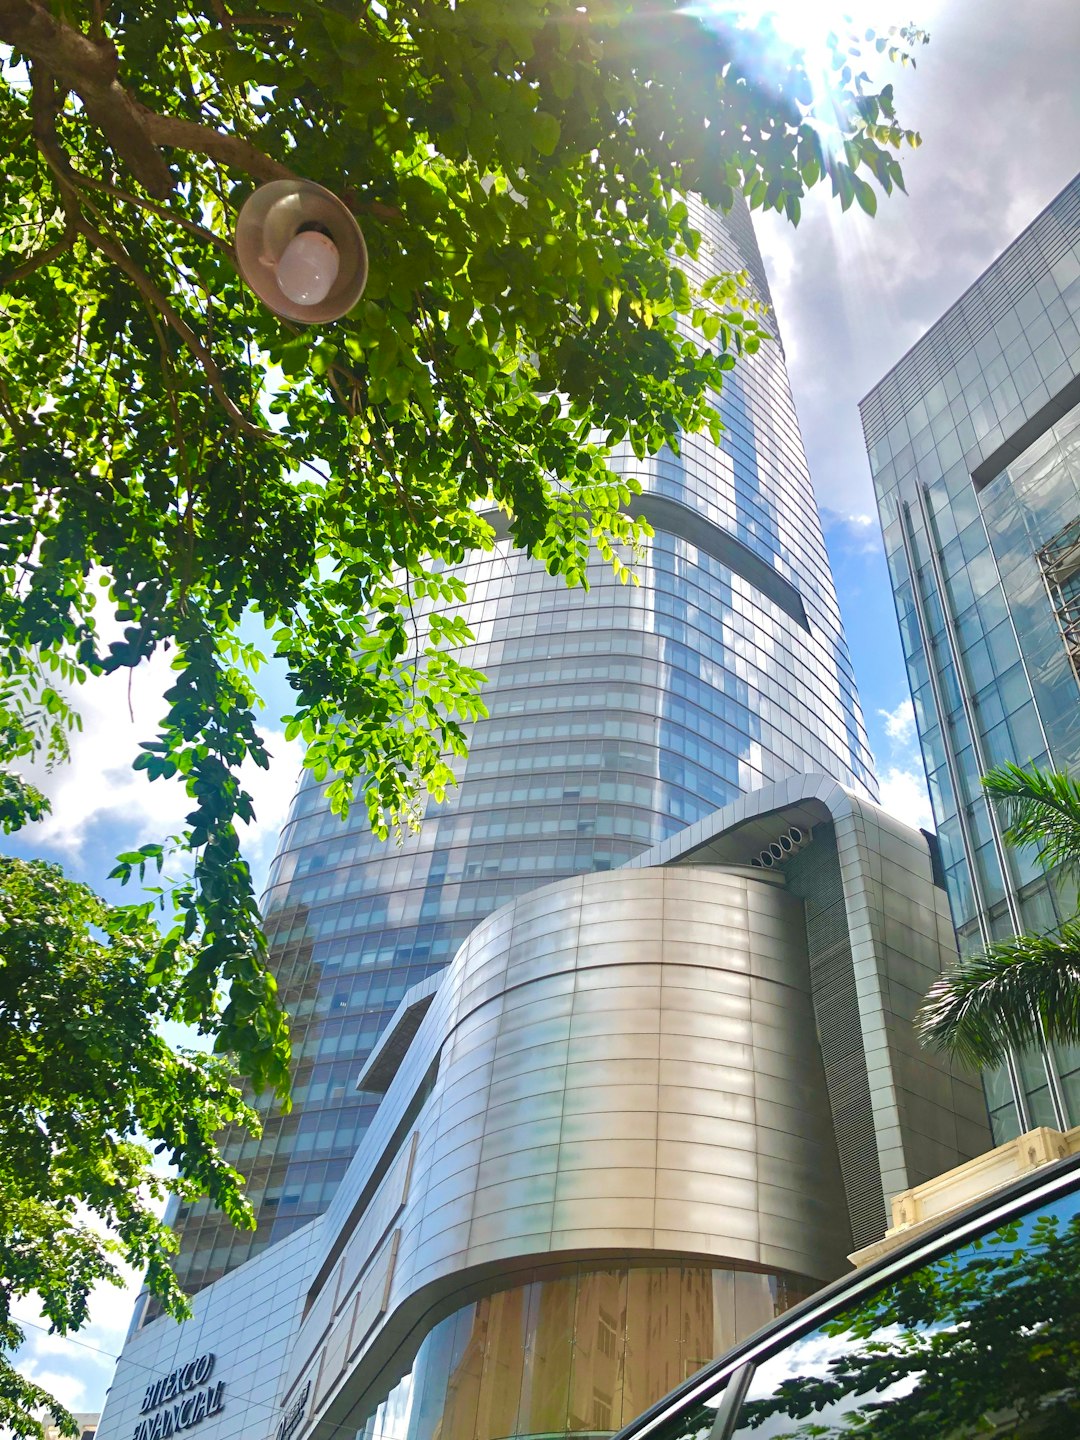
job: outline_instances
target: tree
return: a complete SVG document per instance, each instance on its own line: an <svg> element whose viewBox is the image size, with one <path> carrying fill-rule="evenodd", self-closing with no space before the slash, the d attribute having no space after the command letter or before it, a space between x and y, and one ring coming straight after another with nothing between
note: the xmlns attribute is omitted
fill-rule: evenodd
<svg viewBox="0 0 1080 1440"><path fill-rule="evenodd" d="M189 1313L169 1261L177 1241L154 1205L168 1192L190 1199L207 1194L240 1226L255 1223L238 1173L220 1157L214 1136L224 1124L239 1123L257 1133L258 1125L223 1058L171 1048L157 1030L173 1006L182 971L177 940L163 937L151 919L151 905L112 907L44 862L0 858L0 1428L18 1437L41 1435L32 1412L47 1407L70 1434L79 1434L73 1418L44 1391L16 1373L6 1353L18 1348L24 1333L12 1317L13 1301L36 1294L53 1329L65 1334L85 1322L89 1292L102 1279L122 1284L118 1260L145 1270L147 1287L173 1316ZM176 1169L169 1177L153 1172L148 1144Z"/></svg>
<svg viewBox="0 0 1080 1440"><path fill-rule="evenodd" d="M944 1051L976 1069L1004 1063L1011 1051L1028 1049L1045 1043L1080 1044L1080 913L1046 934L1027 934L992 944L980 953L961 960L932 985L917 1018L918 1033L926 1046ZM1080 867L1080 785L1067 774L1007 764L992 770L982 782L1000 807L1007 824L1004 838L1014 846L1033 846L1042 865L1075 875Z"/></svg>
<svg viewBox="0 0 1080 1440"><path fill-rule="evenodd" d="M288 1043L235 825L252 814L237 773L245 757L266 764L254 717L258 655L238 637L245 613L265 621L297 695L290 727L341 814L359 792L379 832L409 821L418 794L442 795L464 746L463 722L482 713L478 675L459 664L461 585L442 567L493 541L484 509L506 511L514 541L576 584L593 544L617 566L643 529L623 511L636 483L606 464L620 441L640 456L705 425L718 432L714 398L738 353L758 346L765 324L730 274L690 285L689 262L707 264L681 192L727 208L738 193L797 220L804 190L827 177L845 209L902 183L896 149L918 139L897 125L890 86L876 90L859 70L859 44L829 36L831 70L820 77L766 25L751 32L695 7L616 0L179 0L0 1L0 138L7 182L0 246L0 572L0 669L9 682L5 716L25 729L24 691L56 721L72 720L70 688L89 675L133 668L167 648L177 674L160 727L134 761L153 781L179 777L193 800L181 845L192 855L192 878L172 892L180 936L198 943L176 952L174 1015L208 1029L257 1085L288 1092ZM257 183L293 174L312 178L339 194L363 223L372 264L366 295L342 322L309 331L271 316L236 277L230 239L237 206ZM872 43L900 60L922 37L910 29ZM413 606L427 611L422 644L411 650ZM121 859L123 877L161 849ZM102 617L126 627L108 643Z"/></svg>

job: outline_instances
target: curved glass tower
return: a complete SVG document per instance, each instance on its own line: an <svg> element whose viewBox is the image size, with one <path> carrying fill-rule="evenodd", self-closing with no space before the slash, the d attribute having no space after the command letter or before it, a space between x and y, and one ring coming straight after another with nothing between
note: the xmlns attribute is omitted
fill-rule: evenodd
<svg viewBox="0 0 1080 1440"><path fill-rule="evenodd" d="M237 1232L199 1205L179 1211L181 1280L196 1291L326 1209L377 1103L354 1089L361 1063L407 988L442 967L481 918L512 897L573 873L612 868L739 795L794 772L819 771L875 798L875 780L781 349L777 341L728 375L721 408L727 430L719 447L703 436L687 437L681 450L638 463L629 452L616 463L642 481L641 509L656 530L635 586L622 586L599 560L592 566L590 590L570 590L505 544L460 568L470 594L463 613L476 638L466 659L487 674L488 719L475 725L458 790L401 845L373 841L360 810L345 825L329 814L318 785L305 775L284 831L263 906L277 970L293 1020L296 1067L293 1114L267 1117L264 1137L228 1146L230 1157L248 1176L260 1223L255 1234ZM746 270L755 293L768 303L767 284L747 212L739 209L723 219L701 208L702 271Z"/></svg>

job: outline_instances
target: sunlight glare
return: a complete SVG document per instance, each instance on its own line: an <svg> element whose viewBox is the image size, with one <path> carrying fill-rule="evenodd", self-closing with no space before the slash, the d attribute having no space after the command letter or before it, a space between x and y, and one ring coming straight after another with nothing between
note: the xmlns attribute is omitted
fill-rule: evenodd
<svg viewBox="0 0 1080 1440"><path fill-rule="evenodd" d="M692 0L681 9L707 27L729 28L755 35L758 47L754 62L761 70L760 78L767 81L774 65L779 77L793 64L804 69L813 97L814 123L826 152L840 155L843 138L835 101L840 67L847 63L851 68L843 73L846 84L854 71L857 76L874 54L874 46L867 43L868 30L877 35L888 32L891 22L881 0Z"/></svg>
<svg viewBox="0 0 1080 1440"><path fill-rule="evenodd" d="M707 23L710 17L735 22L740 28L756 29L768 18L779 38L792 47L814 52L821 50L828 32L852 30L865 32L868 25L877 29L884 23L880 4L870 0L697 0L685 9Z"/></svg>

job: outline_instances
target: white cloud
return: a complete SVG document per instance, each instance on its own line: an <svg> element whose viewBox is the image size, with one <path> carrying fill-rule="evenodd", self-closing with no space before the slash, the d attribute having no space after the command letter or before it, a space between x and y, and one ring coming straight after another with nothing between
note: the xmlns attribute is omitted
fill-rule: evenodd
<svg viewBox="0 0 1080 1440"><path fill-rule="evenodd" d="M891 709L883 708L876 711L884 733L887 762L878 772L882 807L902 821L917 828L934 829L935 825L919 749L913 704L910 697L904 697Z"/></svg>
<svg viewBox="0 0 1080 1440"><path fill-rule="evenodd" d="M773 212L755 217L819 501L842 515L871 512L874 504L856 404L1076 173L1075 137L1080 119L1080 90L1075 83L1075 55L1080 36L1080 9L1074 0L1045 0L1026 9L1021 27L1009 0L922 0L917 19L931 31L931 44L919 54L917 71L882 68L875 78L895 80L899 119L923 132L924 146L901 156L909 193L882 198L874 220L850 211L842 216L826 185L807 197L797 231Z"/></svg>
<svg viewBox="0 0 1080 1440"><path fill-rule="evenodd" d="M141 1282L135 1272L126 1271L123 1289L102 1283L95 1287L90 1298L90 1320L77 1336L67 1337L48 1332L47 1322L32 1299L21 1300L13 1306L13 1319L24 1328L25 1341L14 1361L18 1372L47 1390L69 1409L87 1412L100 1411L127 1331Z"/></svg>
<svg viewBox="0 0 1080 1440"><path fill-rule="evenodd" d="M144 772L131 769L141 742L153 738L166 707L163 695L175 678L166 655L159 654L133 672L91 679L72 697L84 724L71 738L71 760L49 772L37 765L26 772L49 795L53 812L26 834L33 844L68 861L86 852L94 828L107 824L119 838L118 848L130 848L180 832L192 804L180 779L149 781ZM241 781L254 800L255 823L238 826L244 855L252 869L257 895L260 891L294 792L302 758L302 747L279 730L261 726L257 728L272 760L266 771L247 760L241 771ZM111 855L100 855L103 875L111 865Z"/></svg>
<svg viewBox="0 0 1080 1440"><path fill-rule="evenodd" d="M878 771L878 781L881 787L881 806L898 819L919 829L936 829L919 748L919 734L914 723L914 707L908 695L890 710L877 710L877 716L883 730L887 761Z"/></svg>
<svg viewBox="0 0 1080 1440"><path fill-rule="evenodd" d="M839 512L822 507L820 513L832 556L845 555L865 556L875 554L882 550L882 538L876 514L865 511Z"/></svg>
<svg viewBox="0 0 1080 1440"><path fill-rule="evenodd" d="M87 1409L87 1387L82 1380L68 1371L52 1371L41 1368L34 1363L25 1368L21 1367L25 1377L35 1382L56 1398L66 1408L73 1411Z"/></svg>
<svg viewBox="0 0 1080 1440"><path fill-rule="evenodd" d="M916 738L914 707L910 697L902 700L892 711L882 709L877 712L885 722L885 732L891 742L904 747L911 746Z"/></svg>
<svg viewBox="0 0 1080 1440"><path fill-rule="evenodd" d="M902 821L916 828L935 829L934 822L924 777L921 767L908 769L890 766L879 779L882 808Z"/></svg>
<svg viewBox="0 0 1080 1440"><path fill-rule="evenodd" d="M30 773L52 802L52 813L32 831L38 844L73 856L83 848L89 824L107 814L124 818L131 846L179 830L190 804L181 784L163 781L149 782L144 774L131 770L140 741L152 739L165 706L162 697L173 678L168 657L160 653L134 671L90 679L71 698L82 719L82 730L71 737L71 761L45 774L37 767Z"/></svg>

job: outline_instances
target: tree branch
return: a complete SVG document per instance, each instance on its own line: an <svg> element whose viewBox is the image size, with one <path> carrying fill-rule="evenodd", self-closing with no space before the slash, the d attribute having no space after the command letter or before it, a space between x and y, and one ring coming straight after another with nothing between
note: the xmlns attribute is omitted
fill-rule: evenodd
<svg viewBox="0 0 1080 1440"><path fill-rule="evenodd" d="M161 115L138 104L141 120L154 143L201 154L262 181L296 178L293 171L238 135L218 130L213 127L172 115Z"/></svg>
<svg viewBox="0 0 1080 1440"><path fill-rule="evenodd" d="M161 201L171 196L176 181L158 147L168 147L201 155L261 182L296 178L295 172L240 135L176 115L158 113L142 104L118 81L118 53L108 39L96 41L50 14L37 0L0 0L0 42L7 42L29 58L32 71L60 88L52 108L49 136L66 178L73 183L104 189L104 183L75 173L63 155L55 134L55 115L62 109L63 95L71 90L80 97L87 114L148 194ZM401 210L378 201L357 201L351 193L345 198L351 209L390 221L401 218ZM132 203L155 209L137 196L124 196ZM242 16L230 19L233 25L255 23ZM193 225L182 217L168 216L190 229Z"/></svg>
<svg viewBox="0 0 1080 1440"><path fill-rule="evenodd" d="M273 433L258 426L243 413L229 395L218 367L211 354L163 293L117 240L104 234L87 220L80 209L78 194L79 176L58 144L55 130L56 88L54 81L35 66L31 69L33 126L36 143L56 177L69 226L128 276L144 298L177 334L204 371L213 393L237 429L254 439L272 441L277 438ZM1 7L8 0L0 0Z"/></svg>
<svg viewBox="0 0 1080 1440"><path fill-rule="evenodd" d="M100 128L111 146L150 195L164 200L174 189L175 180L158 147L168 146L204 155L262 181L293 177L294 172L239 136L177 116L157 114L136 100L118 80L118 56L110 41L95 42L75 28L56 19L35 0L0 0L0 38L21 52L63 86L79 95L92 122Z"/></svg>
<svg viewBox="0 0 1080 1440"><path fill-rule="evenodd" d="M99 90L105 89L116 80L118 65L115 49L94 42L77 29L58 20L36 0L0 0L0 36L27 57L42 63L58 78L67 81L70 89L78 88L74 80Z"/></svg>
<svg viewBox="0 0 1080 1440"><path fill-rule="evenodd" d="M227 392L219 368L208 350L162 292L116 240L103 234L81 217L77 223L79 230L92 245L129 277L143 296L178 335L203 370L215 396L237 429L255 440L272 441L277 439L273 432L261 428L245 416Z"/></svg>
<svg viewBox="0 0 1080 1440"><path fill-rule="evenodd" d="M23 427L15 408L12 403L10 394L3 373L0 371L0 413L5 414L14 437L21 443L23 436Z"/></svg>
<svg viewBox="0 0 1080 1440"><path fill-rule="evenodd" d="M38 269L49 264L69 250L74 242L77 231L69 218L61 238L52 244L37 251L11 270L0 276L0 290L6 289L18 281L25 278Z"/></svg>
<svg viewBox="0 0 1080 1440"><path fill-rule="evenodd" d="M266 29L283 28L290 28L293 22L291 17L270 15L260 16L235 16L230 14L222 0L211 0L211 6L220 23L225 29L246 28Z"/></svg>
<svg viewBox="0 0 1080 1440"><path fill-rule="evenodd" d="M81 188L85 188L109 195L123 204L131 205L157 215L169 223L183 228L208 244L212 245L230 257L235 257L233 245L227 240L179 213L169 205L158 203L124 191L107 182L85 174L72 168L70 172L71 179Z"/></svg>
<svg viewBox="0 0 1080 1440"><path fill-rule="evenodd" d="M91 121L101 129L113 149L148 193L162 199L174 189L174 177L146 131L142 109L118 80L119 61L115 48L109 41L94 41L74 27L60 21L35 0L0 0L0 37L45 70L66 89L78 94Z"/></svg>

